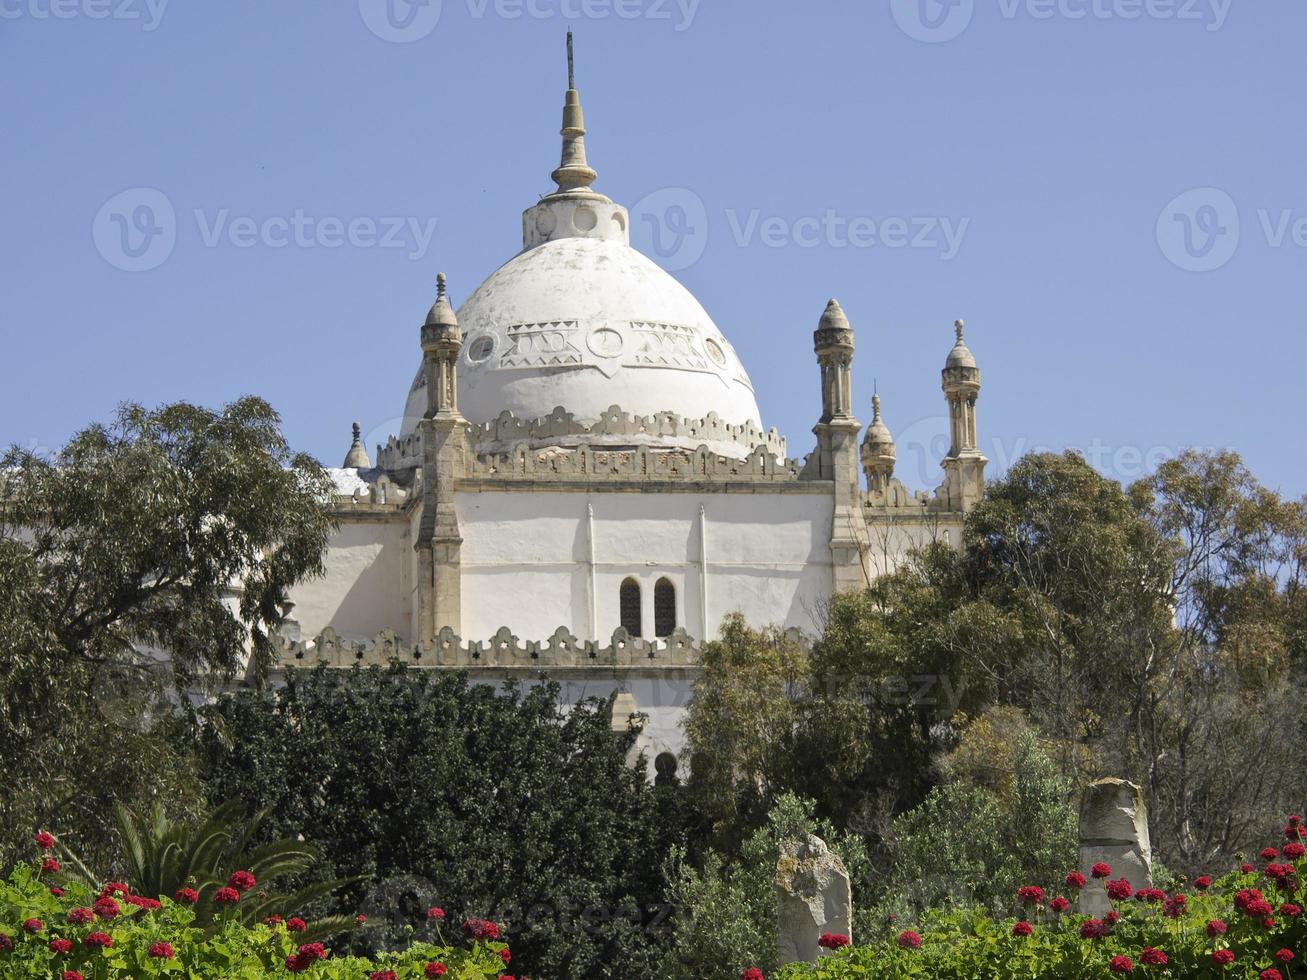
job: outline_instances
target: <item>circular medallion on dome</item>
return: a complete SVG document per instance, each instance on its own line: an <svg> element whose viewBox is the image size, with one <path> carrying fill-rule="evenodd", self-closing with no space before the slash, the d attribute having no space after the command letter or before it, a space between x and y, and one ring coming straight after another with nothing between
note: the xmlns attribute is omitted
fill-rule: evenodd
<svg viewBox="0 0 1307 980"><path fill-rule="evenodd" d="M479 363L488 359L493 352L495 345L495 338L490 335L483 335L474 339L467 347L467 358L470 362Z"/></svg>
<svg viewBox="0 0 1307 980"><path fill-rule="evenodd" d="M726 356L720 345L713 338L709 338L704 341L704 347L707 354L712 361L720 367L724 367L727 362Z"/></svg>
<svg viewBox="0 0 1307 980"><path fill-rule="evenodd" d="M587 341L587 345L595 355L607 358L616 356L621 353L624 343L623 338L620 332L608 326L597 327L592 331Z"/></svg>
<svg viewBox="0 0 1307 980"><path fill-rule="evenodd" d="M573 221L575 227L579 230L586 232L592 231L597 225L597 215L594 209L582 206L577 208L574 214Z"/></svg>
<svg viewBox="0 0 1307 980"><path fill-rule="evenodd" d="M556 217L552 211L544 210L537 215L535 221L537 231L542 237L547 239L556 229L557 221Z"/></svg>

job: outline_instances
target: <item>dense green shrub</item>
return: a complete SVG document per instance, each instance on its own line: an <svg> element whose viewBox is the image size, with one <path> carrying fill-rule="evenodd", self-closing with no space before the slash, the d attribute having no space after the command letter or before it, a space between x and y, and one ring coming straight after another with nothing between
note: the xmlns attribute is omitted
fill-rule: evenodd
<svg viewBox="0 0 1307 980"><path fill-rule="evenodd" d="M469 681L465 675L397 667L390 669L294 672L284 689L270 693L242 692L223 698L212 711L203 749L212 800L240 799L270 811L267 832L280 836L305 835L322 853L314 874L326 878L363 877L316 912L365 912L370 922L351 942L362 953L406 943L405 930L428 905L441 905L453 915L505 922L523 973L553 977L654 976L669 934L664 858L680 837L673 802L625 760L634 734L613 734L609 703L589 700L565 710L553 685L499 691Z"/></svg>
<svg viewBox="0 0 1307 980"><path fill-rule="evenodd" d="M438 930L431 929L433 942L416 942L405 950L370 959L338 955L320 944L308 944L292 923L275 921L247 926L232 909L213 931L197 927L195 908L162 895L155 903L110 885L98 892L70 880L52 892L52 875L22 863L0 887L0 975L15 980L60 977L70 980L138 980L166 976L212 980L254 980L269 976L301 975L311 980L356 980L370 976L393 980L446 976L453 980L492 980L503 973L507 944L497 939L460 940L461 949L447 942ZM458 932L457 927L445 927L445 935Z"/></svg>

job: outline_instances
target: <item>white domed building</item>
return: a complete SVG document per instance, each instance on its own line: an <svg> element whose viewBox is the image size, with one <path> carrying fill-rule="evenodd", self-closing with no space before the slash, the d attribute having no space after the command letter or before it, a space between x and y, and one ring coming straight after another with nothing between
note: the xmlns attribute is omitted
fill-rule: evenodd
<svg viewBox="0 0 1307 980"><path fill-rule="evenodd" d="M836 591L862 588L913 547L934 539L958 540L963 518L982 494L985 459L977 449L975 408L981 378L959 323L941 378L952 424L943 482L933 495L909 493L893 476L896 450L878 400L864 438L850 401L854 332L836 301L829 301L814 331L814 395L822 399L813 448L802 460L787 458L785 439L765 429L750 379L733 346L686 288L630 245L627 211L592 188L596 175L586 161L580 97L570 79L564 107L562 163L551 175L558 188L523 213L523 249L477 286L455 313L440 275L437 296L419 332L421 364L406 400L402 429L370 458L357 434L337 478L339 527L327 555L327 576L299 587L284 640L283 664L386 662L394 658L434 669L465 669L488 681L556 679L570 698L619 692L615 725L637 710L648 717L640 744L665 776L682 746L679 721L696 675L700 643L716 637L724 617L739 611L755 627L776 624L812 636L823 604Z"/></svg>

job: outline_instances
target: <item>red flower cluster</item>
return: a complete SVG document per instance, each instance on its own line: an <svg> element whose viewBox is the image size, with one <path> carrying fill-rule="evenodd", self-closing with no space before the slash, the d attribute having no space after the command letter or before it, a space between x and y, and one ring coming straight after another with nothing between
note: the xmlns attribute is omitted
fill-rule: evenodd
<svg viewBox="0 0 1307 980"><path fill-rule="evenodd" d="M765 980L764 975L760 969L756 967L751 967L742 972L740 980Z"/></svg>
<svg viewBox="0 0 1307 980"><path fill-rule="evenodd" d="M823 948L834 950L848 946L850 943L849 936L842 934L836 934L827 932L820 935L818 941L818 945Z"/></svg>
<svg viewBox="0 0 1307 980"><path fill-rule="evenodd" d="M498 955L505 966L509 965L511 958L511 953L508 947L500 950Z"/></svg>
<svg viewBox="0 0 1307 980"><path fill-rule="evenodd" d="M1031 935L1033 930L1029 922L1023 920L1019 920L1012 925L1011 934L1015 937L1027 937Z"/></svg>
<svg viewBox="0 0 1307 980"><path fill-rule="evenodd" d="M1129 882L1124 877L1116 880L1109 880L1105 886L1108 897L1114 900L1125 900L1131 897L1133 890Z"/></svg>
<svg viewBox="0 0 1307 980"><path fill-rule="evenodd" d="M113 941L111 937L105 933L99 931L95 931L88 934L83 940L83 944L88 947L93 948L97 947L103 949L107 949L113 947Z"/></svg>
<svg viewBox="0 0 1307 980"><path fill-rule="evenodd" d="M1280 855L1277 849L1273 847L1268 847L1263 849L1260 853L1261 858L1266 861L1273 861Z"/></svg>
<svg viewBox="0 0 1307 980"><path fill-rule="evenodd" d="M1027 885L1019 888L1017 892L1017 897L1022 903L1030 905L1039 905L1043 903L1045 896L1043 889L1035 885Z"/></svg>
<svg viewBox="0 0 1307 980"><path fill-rule="evenodd" d="M51 940L48 945L51 952L58 954L66 955L72 952L73 944L71 940L64 938L57 938Z"/></svg>
<svg viewBox="0 0 1307 980"><path fill-rule="evenodd" d="M1136 900L1142 903L1151 902L1158 902L1165 901L1166 897L1166 892L1160 889L1146 887L1138 890L1135 894Z"/></svg>
<svg viewBox="0 0 1307 980"><path fill-rule="evenodd" d="M1140 954L1140 963L1152 966L1162 966L1167 965L1168 961L1167 955L1162 950L1149 947L1145 947Z"/></svg>
<svg viewBox="0 0 1307 980"><path fill-rule="evenodd" d="M1110 877L1112 870L1108 864L1102 862L1098 862L1093 865L1091 869L1091 874L1094 879L1102 879Z"/></svg>
<svg viewBox="0 0 1307 980"><path fill-rule="evenodd" d="M1273 910L1269 903L1265 901L1261 891L1254 888L1242 889L1236 893L1233 902L1236 909L1247 916L1257 918L1264 918L1270 916Z"/></svg>
<svg viewBox="0 0 1307 980"><path fill-rule="evenodd" d="M426 918L428 921L441 920L445 919L445 911L440 907L431 907L426 912Z"/></svg>
<svg viewBox="0 0 1307 980"><path fill-rule="evenodd" d="M1302 913L1301 907L1293 903L1282 903L1278 910L1281 914L1289 918L1298 918Z"/></svg>
<svg viewBox="0 0 1307 980"><path fill-rule="evenodd" d="M432 961L427 963L424 968L424 975L429 978L444 976L448 972L443 962Z"/></svg>
<svg viewBox="0 0 1307 980"><path fill-rule="evenodd" d="M233 887L228 886L217 889L213 896L213 902L215 905L236 904L240 898L240 893Z"/></svg>
<svg viewBox="0 0 1307 980"><path fill-rule="evenodd" d="M1207 890L1212 885L1212 880L1210 876L1202 875L1195 879L1194 886L1201 891Z"/></svg>
<svg viewBox="0 0 1307 980"><path fill-rule="evenodd" d="M41 868L42 872L51 874L60 872L60 864L56 859L47 857L42 861Z"/></svg>
<svg viewBox="0 0 1307 980"><path fill-rule="evenodd" d="M172 946L166 942L156 942L148 947L148 955L155 958L170 959L174 958L174 951Z"/></svg>
<svg viewBox="0 0 1307 980"><path fill-rule="evenodd" d="M1081 923L1079 934L1083 939L1092 940L1105 938L1109 932L1109 928L1108 924L1101 920L1090 918Z"/></svg>
<svg viewBox="0 0 1307 980"><path fill-rule="evenodd" d="M1077 871L1071 871L1066 875L1064 880L1067 887L1077 889L1084 888L1086 881L1084 875Z"/></svg>
<svg viewBox="0 0 1307 980"><path fill-rule="evenodd" d="M1185 912L1187 905L1187 899L1185 895L1178 893L1171 897L1164 900L1164 914L1170 918L1180 918Z"/></svg>
<svg viewBox="0 0 1307 980"><path fill-rule="evenodd" d="M81 925L88 924L94 921L94 914L91 909L82 907L73 907L67 914L67 923L74 925Z"/></svg>
<svg viewBox="0 0 1307 980"><path fill-rule="evenodd" d="M49 850L53 848L54 844L54 839L52 835L47 832L40 832L34 835L34 841L38 847L44 850Z"/></svg>
<svg viewBox="0 0 1307 980"><path fill-rule="evenodd" d="M227 881L228 886L242 893L247 892L255 886L256 882L255 876L247 870L237 870L230 875Z"/></svg>
<svg viewBox="0 0 1307 980"><path fill-rule="evenodd" d="M1277 970L1269 968L1259 973L1259 980L1283 980L1282 974Z"/></svg>
<svg viewBox="0 0 1307 980"><path fill-rule="evenodd" d="M1112 958L1109 963L1109 968L1112 973L1122 974L1129 973L1134 969L1134 962L1129 957L1122 955L1117 955Z"/></svg>
<svg viewBox="0 0 1307 980"><path fill-rule="evenodd" d="M1224 935L1227 931L1228 927L1224 921L1218 920L1209 920L1206 927L1206 931L1208 936L1213 938L1220 935Z"/></svg>
<svg viewBox="0 0 1307 980"><path fill-rule="evenodd" d="M94 901L92 908L94 912L99 918L109 920L117 917L121 911L119 904L115 899L107 895L103 895Z"/></svg>
<svg viewBox="0 0 1307 980"><path fill-rule="evenodd" d="M920 935L916 932L911 930L905 930L897 936L897 944L902 948L915 950L920 948L922 940Z"/></svg>
<svg viewBox="0 0 1307 980"><path fill-rule="evenodd" d="M124 896L130 895L130 891L125 883L112 881L105 884L102 888L100 894L106 896L117 894Z"/></svg>
<svg viewBox="0 0 1307 980"><path fill-rule="evenodd" d="M1211 957L1212 961L1217 965L1222 966L1227 966L1233 963L1236 957L1233 951L1228 949L1221 949L1212 952Z"/></svg>
<svg viewBox="0 0 1307 980"><path fill-rule="evenodd" d="M62 980L84 980L83 976L80 972L73 970L67 970L62 975Z"/></svg>
<svg viewBox="0 0 1307 980"><path fill-rule="evenodd" d="M1307 846L1298 841L1294 841L1285 844L1282 851L1284 857L1293 860L1299 859L1307 855Z"/></svg>
<svg viewBox="0 0 1307 980"><path fill-rule="evenodd" d="M1061 896L1053 898L1049 905L1050 909L1057 913L1061 913L1067 911L1070 906L1069 900Z"/></svg>
<svg viewBox="0 0 1307 980"><path fill-rule="evenodd" d="M157 910L161 908L161 904L158 900L142 896L126 895L123 900L126 903L144 910Z"/></svg>
<svg viewBox="0 0 1307 980"><path fill-rule="evenodd" d="M1289 963L1295 958L1295 954L1290 950L1286 948L1282 948L1276 952L1275 957L1277 960L1283 963Z"/></svg>
<svg viewBox="0 0 1307 980"><path fill-rule="evenodd" d="M463 932L466 937L475 940L495 940L499 938L499 929L497 924L488 920L474 919L467 919L463 924Z"/></svg>
<svg viewBox="0 0 1307 980"><path fill-rule="evenodd" d="M298 917L290 917L285 924L287 930L295 932L304 932L307 928L304 920Z"/></svg>
<svg viewBox="0 0 1307 980"><path fill-rule="evenodd" d="M182 887L175 892L174 897L174 901L181 904L195 904L199 899L199 895L194 889L187 887Z"/></svg>
<svg viewBox="0 0 1307 980"><path fill-rule="evenodd" d="M321 943L308 943L300 946L296 953L286 958L285 963L287 970L293 973L303 972L309 969L314 963L327 958L327 951Z"/></svg>
<svg viewBox="0 0 1307 980"><path fill-rule="evenodd" d="M388 970L373 971L370 975L369 980L397 980L397 974L392 970Z"/></svg>

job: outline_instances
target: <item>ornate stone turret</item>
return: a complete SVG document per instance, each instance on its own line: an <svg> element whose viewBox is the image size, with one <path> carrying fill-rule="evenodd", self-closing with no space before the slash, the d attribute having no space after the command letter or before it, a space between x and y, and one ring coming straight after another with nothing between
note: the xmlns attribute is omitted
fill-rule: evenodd
<svg viewBox="0 0 1307 980"><path fill-rule="evenodd" d="M896 462L896 448L891 434L881 417L881 402L878 394L873 394L873 418L864 437L861 451L862 467L867 479L868 489L873 493L883 493L888 487Z"/></svg>
<svg viewBox="0 0 1307 980"><path fill-rule="evenodd" d="M349 469L370 469L372 464L361 440L361 427L357 421L352 424L352 444L342 464L342 468Z"/></svg>
<svg viewBox="0 0 1307 980"><path fill-rule="evenodd" d="M590 238L629 244L628 214L625 209L591 187L598 174L587 162L584 138L586 132L580 98L575 83L572 34L567 33L568 87L565 96L561 134L563 138L560 165L550 174L558 188L523 214L523 238L524 250L561 238Z"/></svg>
<svg viewBox="0 0 1307 980"><path fill-rule="evenodd" d="M865 519L861 512L861 496L857 441L861 426L852 413L851 364L854 348L854 332L836 299L830 299L814 333L814 348L821 372L822 416L813 430L818 439L816 478L833 481L835 501L831 545L835 591L844 591L863 588L869 583L862 559L868 545Z"/></svg>
<svg viewBox="0 0 1307 980"><path fill-rule="evenodd" d="M968 511L982 498L984 487L984 467L987 461L978 448L976 417L976 403L981 384L981 376L976 360L963 339L964 321L960 319L955 322L956 341L949 353L942 374L942 387L949 409L950 431L950 452L942 462L946 477L945 485L951 510Z"/></svg>
<svg viewBox="0 0 1307 980"><path fill-rule="evenodd" d="M418 553L419 574L418 587L420 608L419 641L430 642L442 627L458 631L461 627L461 533L454 501L454 481L466 473L470 454L467 422L458 411L457 400L456 366L463 339L456 315L447 298L445 275L437 274L437 296L420 331L424 368L427 375L427 410L418 426L422 455L422 511L415 547Z"/></svg>

